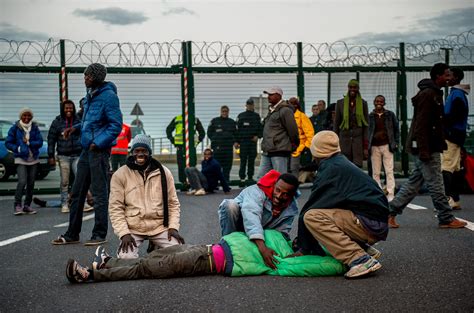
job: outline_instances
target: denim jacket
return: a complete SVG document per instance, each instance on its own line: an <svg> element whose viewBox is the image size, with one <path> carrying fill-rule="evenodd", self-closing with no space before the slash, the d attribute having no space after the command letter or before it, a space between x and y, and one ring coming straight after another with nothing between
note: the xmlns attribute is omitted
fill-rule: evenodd
<svg viewBox="0 0 474 313"><path fill-rule="evenodd" d="M260 239L264 240L264 229L274 229L280 232L288 239L294 218L298 213L298 209L296 199L300 195L299 191L288 207L282 211L280 215L274 218L272 216L272 202L256 184L246 188L234 199L240 206L245 231L249 239Z"/></svg>

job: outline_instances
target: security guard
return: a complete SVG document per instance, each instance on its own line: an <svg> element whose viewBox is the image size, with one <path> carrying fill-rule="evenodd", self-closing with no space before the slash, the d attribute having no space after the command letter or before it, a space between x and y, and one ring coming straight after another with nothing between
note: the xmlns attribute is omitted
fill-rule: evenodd
<svg viewBox="0 0 474 313"><path fill-rule="evenodd" d="M214 153L214 157L222 167L224 176L227 182L229 182L231 167L232 169L233 155L233 148L234 144L237 146L235 135L236 135L236 123L233 119L229 118L229 107L224 105L220 110L221 116L212 119L208 127L208 136L211 141L211 147Z"/></svg>
<svg viewBox="0 0 474 313"><path fill-rule="evenodd" d="M173 118L167 127L166 130L167 137L174 146L175 146L176 150L178 170L179 181L185 185L186 179L184 170L186 166L185 161L185 153L184 130L184 120L182 115L179 115ZM195 143L196 147L200 142L202 142L205 136L205 131L200 121L197 117L195 120L195 134L197 135L197 139L195 136Z"/></svg>
<svg viewBox="0 0 474 313"><path fill-rule="evenodd" d="M236 121L237 123L237 141L240 147L240 163L239 176L242 184L245 184L246 172L247 167L247 184L254 184L253 177L255 168L255 161L257 154L257 146L258 138L262 138L262 127L260 115L254 111L254 103L253 99L249 98L246 103L246 111L239 114Z"/></svg>

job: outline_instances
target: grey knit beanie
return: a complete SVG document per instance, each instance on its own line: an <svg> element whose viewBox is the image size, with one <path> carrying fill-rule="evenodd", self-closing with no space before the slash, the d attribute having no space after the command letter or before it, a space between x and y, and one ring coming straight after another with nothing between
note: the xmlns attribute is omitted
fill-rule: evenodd
<svg viewBox="0 0 474 313"><path fill-rule="evenodd" d="M131 149L132 153L135 148L141 147L146 148L149 152L150 155L152 155L151 144L151 138L147 135L143 134L139 134L135 136L132 141L132 145Z"/></svg>
<svg viewBox="0 0 474 313"><path fill-rule="evenodd" d="M90 65L85 69L84 74L85 75L91 76L91 77L95 83L100 83L104 82L107 72L107 71L106 67L101 64L97 63L94 63Z"/></svg>

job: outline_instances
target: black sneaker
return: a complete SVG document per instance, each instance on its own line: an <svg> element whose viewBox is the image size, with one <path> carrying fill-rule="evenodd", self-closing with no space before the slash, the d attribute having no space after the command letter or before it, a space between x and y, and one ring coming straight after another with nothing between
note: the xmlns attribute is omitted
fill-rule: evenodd
<svg viewBox="0 0 474 313"><path fill-rule="evenodd" d="M108 241L104 238L92 237L91 239L86 241L84 244L86 246L93 246L100 245L107 242Z"/></svg>
<svg viewBox="0 0 474 313"><path fill-rule="evenodd" d="M67 263L66 272L67 279L72 283L81 283L86 282L89 280L90 274L89 269L86 267L81 266L78 262L72 259L69 259Z"/></svg>
<svg viewBox="0 0 474 313"><path fill-rule="evenodd" d="M105 250L106 249L102 246L98 246L95 252L95 256L92 263L92 269L97 270L104 268L106 263L110 257Z"/></svg>
<svg viewBox="0 0 474 313"><path fill-rule="evenodd" d="M34 203L40 207L46 207L47 203L47 201L42 200L36 197L33 197L33 203Z"/></svg>

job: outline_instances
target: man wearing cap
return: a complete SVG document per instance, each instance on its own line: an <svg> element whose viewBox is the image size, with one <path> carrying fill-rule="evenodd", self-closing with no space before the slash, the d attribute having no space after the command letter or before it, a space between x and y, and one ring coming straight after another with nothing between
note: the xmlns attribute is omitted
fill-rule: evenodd
<svg viewBox="0 0 474 313"><path fill-rule="evenodd" d="M262 127L260 115L254 111L254 102L252 98L249 98L246 103L246 111L239 114L236 121L237 123L237 133L236 138L240 148L240 163L239 176L242 183L245 184L246 173L247 171L247 184L254 184L253 178L255 167L255 159L257 155L257 146L258 138L262 138Z"/></svg>
<svg viewBox="0 0 474 313"><path fill-rule="evenodd" d="M152 157L151 140L147 135L139 134L132 141L131 155L127 160L126 165L119 168L112 177L111 181L109 209L111 223L115 233L121 241L117 254L119 258L138 258L139 248L146 238L156 247L162 248L183 243L183 239L178 232L180 225L180 204L177 196L172 172Z"/></svg>
<svg viewBox="0 0 474 313"><path fill-rule="evenodd" d="M361 169L363 165L363 160L368 158L368 103L361 97L359 89L359 82L353 78L348 84L348 91L344 98L337 101L335 109L335 115L334 130L338 135L340 139L342 153L353 163Z"/></svg>
<svg viewBox="0 0 474 313"><path fill-rule="evenodd" d="M327 249L332 256L349 267L349 271L344 275L348 278L354 278L368 274L381 268L380 264L376 259L382 254L370 245L380 240L385 240L388 234L388 202L383 192L375 181L352 163L340 152L339 139L336 133L329 131L321 131L314 136L310 148L318 167L310 197L302 209L299 219L297 245L299 250L296 255L307 254L326 255L319 243Z"/></svg>
<svg viewBox="0 0 474 313"><path fill-rule="evenodd" d="M294 116L294 112L290 104L286 101L282 99L283 93L281 87L272 87L263 91L263 92L268 95L269 111L263 122L263 127L262 154L258 177L260 178L272 169L274 169L282 174L289 172L289 164L292 152L296 150L299 144L299 134L297 125Z"/></svg>
<svg viewBox="0 0 474 313"><path fill-rule="evenodd" d="M88 66L84 72L84 80L87 91L83 104L83 113L81 125L81 143L82 149L77 168L77 177L73 183L68 231L51 242L56 245L61 245L79 242L82 223L84 204L89 187L94 198L95 222L90 241L86 241L84 245L96 245L106 242L106 238L108 227L108 183L109 163L111 147L116 144L116 139L122 129L122 116L116 86L111 82L105 82L107 72L106 67L97 63ZM66 130L64 136L70 135Z"/></svg>

